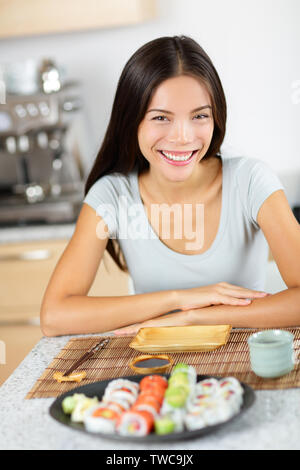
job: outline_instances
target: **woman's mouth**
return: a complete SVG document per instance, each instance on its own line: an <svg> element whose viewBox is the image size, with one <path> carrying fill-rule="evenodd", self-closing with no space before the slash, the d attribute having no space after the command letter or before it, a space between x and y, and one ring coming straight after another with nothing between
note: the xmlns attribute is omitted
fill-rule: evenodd
<svg viewBox="0 0 300 470"><path fill-rule="evenodd" d="M181 166L189 164L192 160L194 156L198 151L199 150L183 151L179 152L179 151L158 150L158 151L164 160L168 162L170 164L177 166Z"/></svg>

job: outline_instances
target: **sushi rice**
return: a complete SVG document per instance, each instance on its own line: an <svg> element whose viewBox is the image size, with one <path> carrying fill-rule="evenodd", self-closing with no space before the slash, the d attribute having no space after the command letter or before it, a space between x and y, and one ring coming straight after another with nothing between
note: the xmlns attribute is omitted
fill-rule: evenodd
<svg viewBox="0 0 300 470"><path fill-rule="evenodd" d="M94 406L87 410L84 416L83 421L86 429L90 432L96 433L101 432L108 433L112 433L115 431L116 421L119 413L112 409L102 402L103 403Z"/></svg>

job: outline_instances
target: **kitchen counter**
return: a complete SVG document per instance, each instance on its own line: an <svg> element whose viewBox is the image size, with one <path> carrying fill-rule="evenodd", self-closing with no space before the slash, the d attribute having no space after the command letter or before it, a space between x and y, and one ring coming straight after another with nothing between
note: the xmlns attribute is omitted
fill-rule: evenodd
<svg viewBox="0 0 300 470"><path fill-rule="evenodd" d="M25 400L25 396L45 369L72 336L64 336L55 338L42 338L3 385L0 389L0 449L58 450L99 449L112 450L112 456L115 451L122 450L137 450L146 449L144 445L109 440L90 435L85 435L75 430L69 429L51 418L48 411L55 398ZM256 399L253 405L236 419L213 434L196 439L164 444L154 444L147 446L148 450L171 450L182 449L192 451L193 449L204 450L270 449L281 450L287 449L300 450L300 409L299 404L300 390L295 388L286 390L272 391L255 391Z"/></svg>
<svg viewBox="0 0 300 470"><path fill-rule="evenodd" d="M63 239L67 239L71 238L75 228L75 222L70 224L41 225L33 226L24 226L6 227L0 229L0 244L15 243L19 242L34 241L48 240Z"/></svg>

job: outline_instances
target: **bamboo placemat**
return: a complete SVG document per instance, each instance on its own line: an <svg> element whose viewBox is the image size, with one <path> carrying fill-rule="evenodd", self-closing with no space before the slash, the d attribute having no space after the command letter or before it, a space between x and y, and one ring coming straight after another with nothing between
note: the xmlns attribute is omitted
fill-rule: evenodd
<svg viewBox="0 0 300 470"><path fill-rule="evenodd" d="M96 353L93 357L77 369L87 371L86 378L79 383L71 382L57 383L53 378L53 372L58 371L65 371L88 349L100 340L102 336L77 337L70 340L45 370L26 397L25 399L55 397L79 386L103 380L135 375L128 365L130 361L143 353L130 348L129 344L134 336L109 336L110 340L108 346ZM221 376L233 376L257 390L270 389L283 389L300 387L300 368L299 364L300 334L300 328L283 328L294 334L295 367L293 371L278 379L264 379L257 376L251 371L249 352L247 342L249 335L260 330L256 329L240 329L232 330L227 344L218 349L208 352L195 352L173 353L169 354L174 359L174 365L182 361L195 367L197 374Z"/></svg>

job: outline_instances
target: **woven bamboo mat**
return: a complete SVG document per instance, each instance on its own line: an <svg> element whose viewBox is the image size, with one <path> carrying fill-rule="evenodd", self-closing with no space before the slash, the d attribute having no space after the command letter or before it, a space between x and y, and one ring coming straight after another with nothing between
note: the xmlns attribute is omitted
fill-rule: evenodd
<svg viewBox="0 0 300 470"><path fill-rule="evenodd" d="M70 340L45 370L26 397L26 399L56 397L78 386L103 380L135 375L129 366L129 361L143 353L130 348L129 344L133 338L132 336L109 336L110 340L109 344L77 369L87 371L86 378L79 383L71 382L57 383L53 378L53 372L58 371L65 371L88 349L99 341L102 337L77 337ZM256 329L242 329L232 330L227 344L218 349L208 352L195 352L173 353L169 354L174 359L174 365L182 361L195 367L197 374L221 376L233 376L257 390L270 389L283 389L300 387L300 367L299 363L300 335L300 328L283 328L294 334L295 367L293 371L278 379L264 379L257 376L251 371L249 354L247 342L249 335L260 330Z"/></svg>

